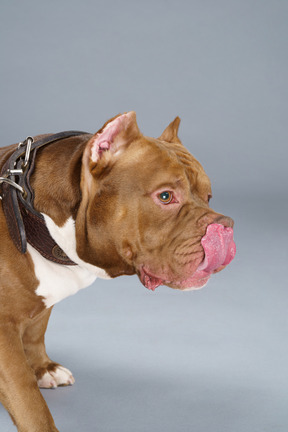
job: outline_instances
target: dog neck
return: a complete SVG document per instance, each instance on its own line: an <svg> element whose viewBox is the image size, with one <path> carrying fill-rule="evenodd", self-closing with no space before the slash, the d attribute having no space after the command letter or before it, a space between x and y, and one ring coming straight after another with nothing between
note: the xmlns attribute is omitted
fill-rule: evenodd
<svg viewBox="0 0 288 432"><path fill-rule="evenodd" d="M37 156L37 166L31 178L31 185L35 193L34 204L35 209L39 212L49 216L54 222L54 223L60 227L64 225L68 218L72 217L75 221L81 198L80 182L81 174L83 152L90 135L75 137L70 138L52 144L47 147L40 150Z"/></svg>

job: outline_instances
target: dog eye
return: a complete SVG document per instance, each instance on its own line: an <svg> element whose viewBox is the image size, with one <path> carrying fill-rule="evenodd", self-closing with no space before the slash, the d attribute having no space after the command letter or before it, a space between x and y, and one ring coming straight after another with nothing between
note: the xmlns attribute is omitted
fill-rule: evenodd
<svg viewBox="0 0 288 432"><path fill-rule="evenodd" d="M168 191L165 191L161 193L158 196L159 200L164 204L169 204L173 200L173 196L172 192Z"/></svg>

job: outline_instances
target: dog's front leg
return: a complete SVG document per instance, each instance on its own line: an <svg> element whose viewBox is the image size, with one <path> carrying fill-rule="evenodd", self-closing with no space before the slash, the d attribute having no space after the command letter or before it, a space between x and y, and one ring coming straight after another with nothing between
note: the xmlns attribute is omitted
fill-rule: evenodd
<svg viewBox="0 0 288 432"><path fill-rule="evenodd" d="M25 354L29 365L31 366L35 373L39 387L44 388L53 388L60 386L72 385L75 381L71 372L59 364L51 361L46 352L45 345L45 334L52 309L53 308L49 308L40 313L36 318L35 317L26 328L22 338Z"/></svg>
<svg viewBox="0 0 288 432"><path fill-rule="evenodd" d="M10 414L17 427L19 432L58 432L46 403L39 390L34 372L27 362L19 330L11 324L2 324L0 327L0 393L1 401Z"/></svg>

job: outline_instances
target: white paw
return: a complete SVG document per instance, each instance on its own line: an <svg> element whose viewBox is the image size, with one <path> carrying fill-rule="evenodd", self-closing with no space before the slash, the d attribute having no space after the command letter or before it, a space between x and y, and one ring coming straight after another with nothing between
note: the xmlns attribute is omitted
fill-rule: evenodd
<svg viewBox="0 0 288 432"><path fill-rule="evenodd" d="M48 371L37 381L40 388L55 388L59 386L66 386L74 384L75 380L71 372L67 369L62 366L57 366L57 368L53 371Z"/></svg>

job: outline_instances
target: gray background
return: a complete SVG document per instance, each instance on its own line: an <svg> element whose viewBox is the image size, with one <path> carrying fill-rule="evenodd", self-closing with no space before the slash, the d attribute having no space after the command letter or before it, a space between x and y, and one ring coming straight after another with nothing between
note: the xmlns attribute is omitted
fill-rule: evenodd
<svg viewBox="0 0 288 432"><path fill-rule="evenodd" d="M1 72L1 146L17 142L28 135L72 129L95 131L110 117L120 112L136 110L140 128L146 135L157 136L177 114L182 120L180 135L183 142L205 167L213 186L212 208L235 218L237 256L230 266L211 280L205 289L190 293L180 293L161 286L154 294L144 289L136 277L125 277L112 281L98 281L91 287L57 305L47 333L47 343L51 357L72 369L77 381L73 387L43 391L60 431L137 432L284 432L288 431L287 388L287 284L286 280L288 231L287 226L287 32L288 4L286 0L255 0L141 1L26 1L2 0L0 14ZM1 432L15 430L4 410L0 407Z"/></svg>

